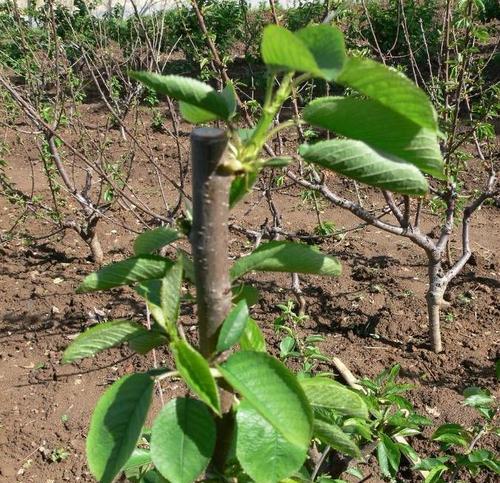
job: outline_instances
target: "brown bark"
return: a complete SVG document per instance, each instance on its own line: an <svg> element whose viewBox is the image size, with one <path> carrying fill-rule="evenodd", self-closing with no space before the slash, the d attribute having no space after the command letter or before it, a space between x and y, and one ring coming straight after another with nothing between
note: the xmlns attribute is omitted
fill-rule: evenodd
<svg viewBox="0 0 500 483"><path fill-rule="evenodd" d="M193 178L193 223L191 235L197 292L200 345L201 353L206 357L212 356L215 351L219 329L231 306L231 289L229 277L227 247L228 240L229 190L232 177L218 170L227 142L226 134L222 129L208 128L197 128L191 134Z"/></svg>
<svg viewBox="0 0 500 483"><path fill-rule="evenodd" d="M199 338L200 351L207 358L211 358L215 353L220 328L231 307L231 287L228 266L228 237L229 191L232 176L218 169L223 159L228 137L224 130L212 128L197 128L191 134L193 190L193 220L191 238L197 295ZM220 389L223 417L217 420L217 440L213 458L213 465L218 471L222 471L231 444L234 425L234 418L231 410L233 396L230 392Z"/></svg>

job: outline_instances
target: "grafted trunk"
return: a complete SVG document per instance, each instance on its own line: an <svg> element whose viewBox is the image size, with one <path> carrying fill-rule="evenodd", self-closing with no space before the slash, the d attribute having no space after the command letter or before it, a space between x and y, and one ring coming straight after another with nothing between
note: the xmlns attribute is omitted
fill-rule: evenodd
<svg viewBox="0 0 500 483"><path fill-rule="evenodd" d="M98 236L95 229L90 236L86 241L90 248L93 261L99 265L102 265L104 261L104 255L102 247Z"/></svg>
<svg viewBox="0 0 500 483"><path fill-rule="evenodd" d="M428 275L429 281L429 287L426 295L429 330L429 334L431 342L431 347L434 352L438 353L442 351L442 344L440 320L440 311L445 302L443 298L447 285L447 283L443 273L441 261L442 253L434 253L429 255Z"/></svg>

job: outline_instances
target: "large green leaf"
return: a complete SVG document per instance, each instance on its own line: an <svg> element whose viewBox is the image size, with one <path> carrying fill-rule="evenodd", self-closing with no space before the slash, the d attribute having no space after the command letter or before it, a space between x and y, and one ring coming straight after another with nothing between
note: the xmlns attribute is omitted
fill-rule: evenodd
<svg viewBox="0 0 500 483"><path fill-rule="evenodd" d="M241 300L230 312L224 321L220 331L217 343L217 351L221 352L228 349L238 342L245 329L249 316L248 306L245 300Z"/></svg>
<svg viewBox="0 0 500 483"><path fill-rule="evenodd" d="M199 398L207 404L218 414L220 414L220 400L216 382L212 375L208 364L205 358L185 341L183 339L179 339L171 345L172 350L175 358L176 367L182 377L186 383L195 393Z"/></svg>
<svg viewBox="0 0 500 483"><path fill-rule="evenodd" d="M307 448L310 439L312 427L312 411L305 395L295 376L280 362L271 356L261 352L240 351L232 355L219 369L223 376L230 385L245 398L248 403L291 443L299 448Z"/></svg>
<svg viewBox="0 0 500 483"><path fill-rule="evenodd" d="M398 471L401 457L401 453L398 446L390 437L383 433L380 436L381 438L377 447L377 455L380 467L384 475L394 477Z"/></svg>
<svg viewBox="0 0 500 483"><path fill-rule="evenodd" d="M202 124L206 123L220 119L219 115L198 107L181 101L179 105L180 109L181 116L188 122L195 124Z"/></svg>
<svg viewBox="0 0 500 483"><path fill-rule="evenodd" d="M320 142L313 145L301 145L300 152L305 160L366 184L398 193L421 196L427 192L428 184L422 173L414 165L407 163L400 159L375 149L360 141L348 140L330 140Z"/></svg>
<svg viewBox="0 0 500 483"><path fill-rule="evenodd" d="M336 78L345 63L345 51L342 33L334 27L326 25L309 26L293 33L282 27L275 25L269 25L264 30L261 48L262 56L265 64L275 71L297 71L309 73L316 77L323 78L330 81Z"/></svg>
<svg viewBox="0 0 500 483"><path fill-rule="evenodd" d="M329 378L318 376L316 377L300 379L300 383L311 405L311 406L332 409L343 415L351 416L368 419L369 415L368 409L364 401L358 394L339 383Z"/></svg>
<svg viewBox="0 0 500 483"><path fill-rule="evenodd" d="M301 467L307 455L307 447L298 447L288 441L244 399L239 406L236 416L237 425L236 448L236 455L244 471L257 483L275 483L291 475Z"/></svg>
<svg viewBox="0 0 500 483"><path fill-rule="evenodd" d="M296 32L295 35L302 41L312 54L324 78L329 81L335 80L343 67L346 60L345 48L343 35L341 31L335 27L324 24L322 25L314 25L308 26Z"/></svg>
<svg viewBox="0 0 500 483"><path fill-rule="evenodd" d="M261 52L264 63L274 70L279 71L295 71L308 72L314 75L320 75L321 73L314 57L301 39L285 28L275 25L269 25L264 28L261 47Z"/></svg>
<svg viewBox="0 0 500 483"><path fill-rule="evenodd" d="M153 394L154 382L153 378L146 374L137 373L123 377L108 388L99 400L93 412L86 444L88 464L91 472L100 483L111 483L120 472L131 456L141 435Z"/></svg>
<svg viewBox="0 0 500 483"><path fill-rule="evenodd" d="M135 322L127 320L114 320L108 322L102 323L88 329L77 337L66 349L62 358L62 363L70 363L76 360L92 356L106 349L111 348L133 339L142 337L148 334L148 331L141 325Z"/></svg>
<svg viewBox="0 0 500 483"><path fill-rule="evenodd" d="M329 256L322 253L316 248L312 246L304 244L285 241L272 241L260 245L256 250L249 255L241 258L236 261L231 268L230 274L233 280L238 278L248 272L253 271L290 272L335 276L341 274L341 266L335 257Z"/></svg>
<svg viewBox="0 0 500 483"><path fill-rule="evenodd" d="M161 306L167 331L173 338L177 332L176 325L179 314L182 283L183 267L183 260L181 256L166 274L162 280L161 289Z"/></svg>
<svg viewBox="0 0 500 483"><path fill-rule="evenodd" d="M134 243L134 251L135 255L140 255L149 254L175 241L180 238L180 234L175 230L165 227L158 227L158 228L146 231L137 237Z"/></svg>
<svg viewBox="0 0 500 483"><path fill-rule="evenodd" d="M321 440L322 442L343 453L355 457L359 457L360 453L359 449L353 441L347 434L343 432L341 428L336 425L321 420L315 419L313 426L314 436Z"/></svg>
<svg viewBox="0 0 500 483"><path fill-rule="evenodd" d="M361 58L349 58L345 64L343 70L337 78L337 82L352 88L402 115L417 124L438 133L437 116L435 109L426 94L402 73L369 59Z"/></svg>
<svg viewBox="0 0 500 483"><path fill-rule="evenodd" d="M245 329L239 341L241 349L244 350L260 352L267 352L266 342L261 330L257 324L253 319L249 318L246 325Z"/></svg>
<svg viewBox="0 0 500 483"><path fill-rule="evenodd" d="M156 418L152 427L151 446L151 454L155 466L161 474L171 482L182 483L192 483L201 474L208 464L214 450L216 437L216 430L214 421L207 407L201 402L194 399L178 398L169 402L161 411Z"/></svg>
<svg viewBox="0 0 500 483"><path fill-rule="evenodd" d="M312 125L324 128L344 136L364 142L373 148L386 152L413 164L421 170L443 180L443 162L440 149L435 132L419 125L410 120L406 117L373 100L351 97L328 97L314 100L304 110L303 115L305 120Z"/></svg>
<svg viewBox="0 0 500 483"><path fill-rule="evenodd" d="M147 280L162 278L171 267L173 262L163 257L152 255L141 255L118 262L110 264L98 271L87 276L77 290L78 293L89 292L107 289L124 285L128 285Z"/></svg>
<svg viewBox="0 0 500 483"><path fill-rule="evenodd" d="M234 107L227 100L227 96L217 92L209 85L194 79L190 78L173 75L165 76L153 73L143 72L130 72L131 77L141 82L151 89L185 103L199 109L207 112L214 116L213 119L218 119L229 120L234 111L230 110Z"/></svg>

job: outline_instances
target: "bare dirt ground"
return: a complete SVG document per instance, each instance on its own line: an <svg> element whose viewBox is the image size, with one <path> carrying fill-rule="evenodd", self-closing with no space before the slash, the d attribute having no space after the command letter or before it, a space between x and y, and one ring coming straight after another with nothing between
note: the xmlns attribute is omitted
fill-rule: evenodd
<svg viewBox="0 0 500 483"><path fill-rule="evenodd" d="M321 250L339 257L343 265L343 273L339 278L302 277L309 318L300 330L304 333L318 333L327 337L320 347L325 354L338 356L358 376L372 376L394 363L402 365L402 380L416 385L410 396L419 412L433 418L436 425L445 421L473 424L475 413L461 405L461 392L470 384L495 390L494 362L498 358L499 324L498 280L500 244L500 222L497 208L489 206L480 210L474 218L471 231L474 256L447 292L451 307L443 317L444 353L437 355L428 350L425 300L426 278L425 255L407 241L371 228L348 232L344 238L321 242ZM125 347L100 354L94 359L67 366L60 363L63 350L80 331L104 319L127 318L145 321L145 310L131 289L124 288L105 294L75 294L75 287L96 267L86 259L87 249L77 236L69 232L63 237L27 245L16 239L0 247L0 482L44 482L93 481L85 464L85 437L92 408L107 385L125 373L152 367L152 354L145 357L135 356ZM262 274L246 277L262 292L262 299L251 312L265 332L271 349L277 351L279 340L273 329L273 319L279 315L276 305L292 298L289 276ZM283 216L285 229L312 231L316 219L296 193L277 195L276 202ZM133 235L105 221L99 227L107 261L120 260L131 254ZM247 228L257 228L270 213L256 194L237 209L233 218ZM324 218L345 229L357 226L360 222L342 209L325 207ZM252 245L237 232L232 232L230 252L235 257L250 250ZM0 230L8 229L15 214L15 209L0 198ZM21 180L30 176L22 153L14 153L16 176ZM194 334L195 314L186 307L181 318L187 334ZM164 388L166 398L186 390L178 384ZM31 222L33 235L47 233L47 227L40 222ZM155 135L159 149L169 149L167 135ZM438 220L426 212L425 224L430 233ZM148 168L139 164L135 179L148 178ZM352 188L333 179L334 188L344 191ZM157 356L160 363L168 364L168 355L160 351ZM415 446L425 453L433 450L417 441ZM367 189L365 203L370 204L373 193ZM456 237L451 247L454 253L460 248ZM335 371L326 363L319 366L323 370ZM381 481L375 472L368 481ZM365 475L373 471L374 465L368 464ZM152 200L160 194L148 193ZM187 148L187 134L182 143ZM404 475L401 481L412 481Z"/></svg>

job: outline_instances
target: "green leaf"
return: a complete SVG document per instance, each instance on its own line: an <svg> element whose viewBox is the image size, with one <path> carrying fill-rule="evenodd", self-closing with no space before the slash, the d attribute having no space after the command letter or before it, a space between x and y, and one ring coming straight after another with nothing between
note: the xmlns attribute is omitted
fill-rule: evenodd
<svg viewBox="0 0 500 483"><path fill-rule="evenodd" d="M443 482L442 478L441 477L444 472L448 470L448 467L445 465L439 465L434 467L433 467L426 476L424 482L425 483L439 483Z"/></svg>
<svg viewBox="0 0 500 483"><path fill-rule="evenodd" d="M151 453L154 465L162 475L170 481L178 483L193 483L207 466L214 450L216 438L216 427L208 408L201 402L194 399L178 398L171 401L163 408L154 421L151 439Z"/></svg>
<svg viewBox="0 0 500 483"><path fill-rule="evenodd" d="M414 165L422 171L440 179L445 179L443 172L443 162L439 145L434 131L424 128L405 117L374 100L351 97L329 97L313 100L304 110L303 115L305 120L312 125L324 128L343 136L362 141L371 147L397 157Z"/></svg>
<svg viewBox="0 0 500 483"><path fill-rule="evenodd" d="M137 237L134 243L134 251L135 255L140 255L149 254L179 239L181 235L176 231L166 227L158 227L158 228L144 232Z"/></svg>
<svg viewBox="0 0 500 483"><path fill-rule="evenodd" d="M472 451L473 452L469 453L468 458L471 463L481 463L494 457L493 453L490 451L482 449Z"/></svg>
<svg viewBox="0 0 500 483"><path fill-rule="evenodd" d="M426 94L409 79L401 73L374 61L364 58L349 58L345 64L343 70L337 78L337 82L352 88L398 113L417 124L434 132L438 133L437 116L435 109Z"/></svg>
<svg viewBox="0 0 500 483"><path fill-rule="evenodd" d="M180 112L183 119L190 123L195 124L203 124L220 119L219 115L193 105L181 101L179 104L180 108Z"/></svg>
<svg viewBox="0 0 500 483"><path fill-rule="evenodd" d="M355 392L347 388L341 384L329 378L319 376L315 377L301 379L300 383L312 407L320 407L333 409L339 413L344 415L358 417L364 419L368 419L369 415L367 406L361 397Z"/></svg>
<svg viewBox="0 0 500 483"><path fill-rule="evenodd" d="M159 279L163 277L171 267L173 263L172 261L163 257L152 255L141 255L118 262L110 264L98 271L87 276L77 290L80 293L104 290L124 285L130 285L139 282L152 279Z"/></svg>
<svg viewBox="0 0 500 483"><path fill-rule="evenodd" d="M163 329L174 339L177 333L176 324L179 312L182 281L183 265L184 261L182 256L179 256L178 260L167 270L164 277L159 280L148 280L140 283L135 287L135 291L146 300L149 310L159 325Z"/></svg>
<svg viewBox="0 0 500 483"><path fill-rule="evenodd" d="M262 244L248 256L242 257L235 262L232 267L230 273L233 280L237 279L246 273L253 271L290 272L335 276L339 275L341 271L341 266L336 258L322 253L315 247L304 244L285 241L273 241Z"/></svg>
<svg viewBox="0 0 500 483"><path fill-rule="evenodd" d="M224 100L226 104L229 114L229 118L233 117L236 111L237 107L237 102L236 93L233 82L229 81L221 92L220 95Z"/></svg>
<svg viewBox="0 0 500 483"><path fill-rule="evenodd" d="M141 82L150 88L162 94L167 95L200 110L210 113L214 119L219 119L228 120L232 115L225 96L218 92L209 85L194 79L173 75L165 76L153 73L143 72L129 72L130 77Z"/></svg>
<svg viewBox="0 0 500 483"><path fill-rule="evenodd" d="M126 376L115 382L100 398L93 412L86 444L88 464L91 472L100 483L111 483L120 472L131 456L141 435L153 394L154 380L148 375L139 373Z"/></svg>
<svg viewBox="0 0 500 483"><path fill-rule="evenodd" d="M329 25L324 24L322 25L314 25L308 26L296 32L295 35L302 41L312 54L321 73L323 78L329 81L335 80L341 71L345 63L346 59L344 40L342 32L338 29Z"/></svg>
<svg viewBox="0 0 500 483"><path fill-rule="evenodd" d="M170 483L165 479L155 470L150 470L142 476L142 478L137 482L140 483Z"/></svg>
<svg viewBox="0 0 500 483"><path fill-rule="evenodd" d="M330 446L336 450L353 457L358 457L361 455L358 447L347 434L343 432L341 428L336 425L321 420L315 419L313 427L314 435L316 437L322 442Z"/></svg>
<svg viewBox="0 0 500 483"><path fill-rule="evenodd" d="M388 478L392 477L392 471L389 462L387 453L387 449L383 441L384 440L380 440L377 446L377 458L382 475Z"/></svg>
<svg viewBox="0 0 500 483"><path fill-rule="evenodd" d="M392 475L396 475L399 469L401 458L401 451L398 444L393 441L390 437L385 434L381 434L381 439L383 440L386 451L386 454L391 472Z"/></svg>
<svg viewBox="0 0 500 483"><path fill-rule="evenodd" d="M273 357L261 352L240 351L232 355L219 369L226 381L247 400L250 405L256 410L291 443L300 448L308 447L312 428L312 412L306 397L295 376L281 363Z"/></svg>
<svg viewBox="0 0 500 483"><path fill-rule="evenodd" d="M145 299L149 310L159 326L165 329L166 323L161 304L161 290L163 279L157 280L148 280L138 283L134 288L134 289L138 295Z"/></svg>
<svg viewBox="0 0 500 483"><path fill-rule="evenodd" d="M182 286L183 265L183 261L182 257L179 257L175 264L166 273L162 280L160 295L161 295L161 306L167 332L174 338L177 333L176 325L179 314L181 290Z"/></svg>
<svg viewBox="0 0 500 483"><path fill-rule="evenodd" d="M249 308L258 303L260 296L258 289L251 285L245 284L240 284L232 287L232 302L235 304L239 303L241 300L245 300Z"/></svg>
<svg viewBox="0 0 500 483"><path fill-rule="evenodd" d="M111 348L131 340L148 334L148 331L141 325L135 322L126 320L114 320L93 326L82 333L66 348L62 358L62 364L70 363L76 360L92 356L106 349Z"/></svg>
<svg viewBox="0 0 500 483"><path fill-rule="evenodd" d="M258 174L257 170L244 173L236 176L233 180L230 187L229 200L229 204L230 208L232 208L251 191L253 186L258 178Z"/></svg>
<svg viewBox="0 0 500 483"><path fill-rule="evenodd" d="M401 454L400 450L398 446L390 437L385 434L381 434L381 441L383 441L389 465L391 469L391 475L395 475L399 469Z"/></svg>
<svg viewBox="0 0 500 483"><path fill-rule="evenodd" d="M238 342L245 329L249 316L248 307L245 300L242 300L232 309L224 321L219 334L216 351L221 352L228 349Z"/></svg>
<svg viewBox="0 0 500 483"><path fill-rule="evenodd" d="M151 455L150 451L142 448L136 448L131 455L122 469L125 472L151 463Z"/></svg>
<svg viewBox="0 0 500 483"><path fill-rule="evenodd" d="M270 67L273 71L294 71L307 72L321 77L321 72L313 55L300 38L285 28L275 25L269 25L264 28L261 47L261 52L264 63Z"/></svg>
<svg viewBox="0 0 500 483"><path fill-rule="evenodd" d="M270 25L264 28L261 50L264 63L275 71L297 71L309 73L316 77L323 78L329 81L334 80L342 69L345 61L345 50L342 32L334 27L326 25L316 25L306 27L294 33L282 27Z"/></svg>
<svg viewBox="0 0 500 483"><path fill-rule="evenodd" d="M462 404L473 407L489 406L493 403L494 399L488 391L477 387L469 387L465 389L464 394L465 399Z"/></svg>
<svg viewBox="0 0 500 483"><path fill-rule="evenodd" d="M219 395L216 383L210 371L209 365L202 355L193 348L183 339L179 339L171 345L172 350L175 358L176 367L182 377L186 383L195 393L198 397L213 409L215 413L220 414L220 402Z"/></svg>
<svg viewBox="0 0 500 483"><path fill-rule="evenodd" d="M128 341L130 348L136 352L141 354L145 354L155 348L166 344L169 340L164 333L153 329L143 334L133 338Z"/></svg>
<svg viewBox="0 0 500 483"><path fill-rule="evenodd" d="M242 350L247 351L263 352L267 352L266 344L265 339L258 325L253 319L249 318L246 325L245 329L240 339L239 343Z"/></svg>
<svg viewBox="0 0 500 483"><path fill-rule="evenodd" d="M450 423L442 425L436 430L432 436L432 439L439 442L447 444L453 444L458 445L464 447L468 447L471 438L469 433L459 424Z"/></svg>
<svg viewBox="0 0 500 483"><path fill-rule="evenodd" d="M280 432L265 419L244 399L239 406L236 416L237 427L236 446L236 455L244 471L255 481L259 483L274 483L291 475L301 467L306 458L307 450L305 446L298 447L291 443L282 436Z"/></svg>
<svg viewBox="0 0 500 483"><path fill-rule="evenodd" d="M373 149L361 141L347 140L329 140L310 145L301 145L300 153L306 161L316 164L348 177L369 185L399 193L420 196L425 194L428 190L427 181L418 168L411 164L406 163L402 160L378 150Z"/></svg>

